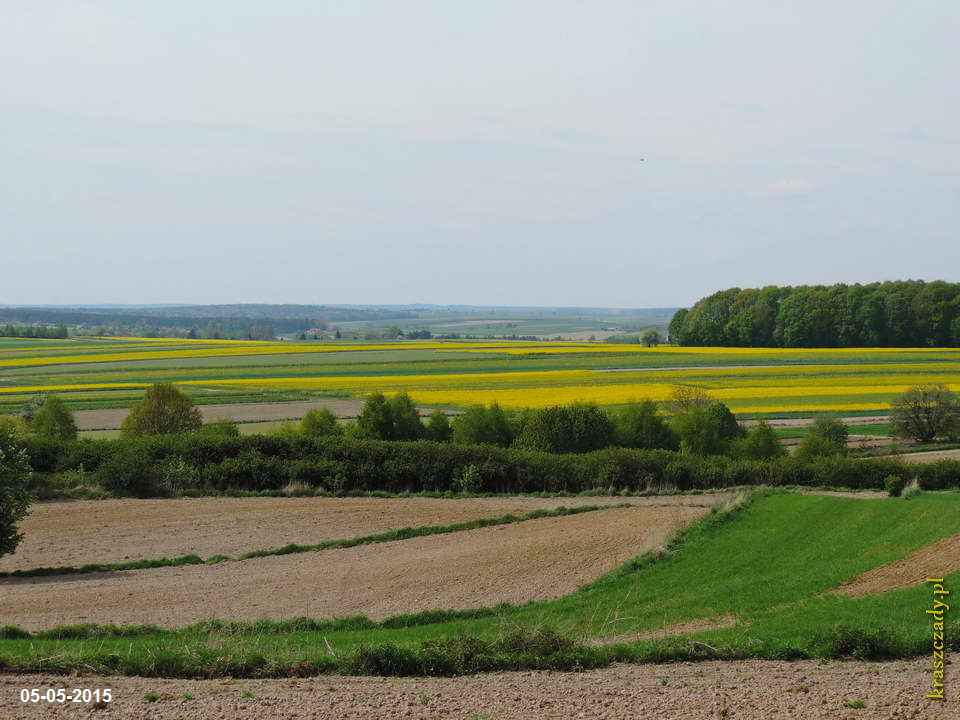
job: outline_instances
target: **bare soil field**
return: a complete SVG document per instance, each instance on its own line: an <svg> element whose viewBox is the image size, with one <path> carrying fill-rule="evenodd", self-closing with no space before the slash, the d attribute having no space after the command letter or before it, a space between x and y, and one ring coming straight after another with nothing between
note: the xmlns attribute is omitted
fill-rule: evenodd
<svg viewBox="0 0 960 720"><path fill-rule="evenodd" d="M708 508L679 505L621 508L358 547L206 565L69 576L0 579L0 618L30 630L75 623L144 623L175 627L210 618L242 619L307 617L320 618L365 614L373 618L432 609L459 609L561 596L611 570L632 557L661 546L671 533L705 514Z"/></svg>
<svg viewBox="0 0 960 720"><path fill-rule="evenodd" d="M786 662L760 661L622 665L580 673L512 672L453 678L374 678L337 676L283 680L221 680L201 681L127 678L0 675L0 717L16 720L39 718L121 718L128 720L233 720L237 718L291 720L367 720L404 718L411 720L469 719L500 720L585 718L611 720L648 718L658 720L829 720L947 719L960 717L956 688L949 690L945 704L923 699L929 682L929 658L885 663L849 662ZM114 702L92 713L89 706L77 705L37 707L19 704L19 688L67 687L112 688ZM155 693L160 699L150 704L144 701L145 693ZM847 703L863 701L863 709L851 709ZM954 654L951 667L956 667L960 657Z"/></svg>
<svg viewBox="0 0 960 720"><path fill-rule="evenodd" d="M905 453L898 456L906 463L917 464L933 463L942 460L950 459L955 460L960 459L960 449L954 449L952 450L946 450L912 453Z"/></svg>
<svg viewBox="0 0 960 720"><path fill-rule="evenodd" d="M278 402L266 403L241 403L198 406L205 422L232 420L239 422L253 422L301 419L309 410L326 408L339 418L356 418L362 406L363 399L324 398L311 401ZM79 430L118 429L129 412L128 408L113 408L109 409L75 411L74 416Z"/></svg>
<svg viewBox="0 0 960 720"><path fill-rule="evenodd" d="M835 591L839 594L855 597L923 583L929 578L943 577L960 569L960 535L955 535L923 547L899 561L872 569L840 587Z"/></svg>
<svg viewBox="0 0 960 720"><path fill-rule="evenodd" d="M230 555L292 543L309 544L331 539L344 539L405 527L448 524L548 508L612 504L713 506L727 496L719 494L663 498L579 497L559 498L503 497L458 499L410 498L238 498L124 499L41 503L33 505L27 518L19 525L24 538L16 553L0 558L0 572L55 566L116 562L194 554L205 558L218 554Z"/></svg>

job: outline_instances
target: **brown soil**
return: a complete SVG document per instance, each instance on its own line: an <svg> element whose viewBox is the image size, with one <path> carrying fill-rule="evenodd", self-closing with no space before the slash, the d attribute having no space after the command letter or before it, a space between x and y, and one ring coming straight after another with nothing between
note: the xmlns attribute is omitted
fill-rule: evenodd
<svg viewBox="0 0 960 720"><path fill-rule="evenodd" d="M837 589L837 593L853 597L882 592L897 588L911 586L924 582L929 578L941 578L960 569L960 535L956 535L923 547L899 561L870 570Z"/></svg>
<svg viewBox="0 0 960 720"><path fill-rule="evenodd" d="M804 488L795 491L801 494L808 495L818 495L832 497L838 497L856 499L884 499L889 497L888 493L880 491L862 490L832 491L834 490L813 490Z"/></svg>
<svg viewBox="0 0 960 720"><path fill-rule="evenodd" d="M0 717L16 720L39 718L122 718L126 720L233 720L237 718L289 720L397 720L485 719L490 720L644 719L659 720L872 720L958 718L958 697L953 672L948 670L948 701L940 704L923 699L930 679L929 658L920 659L885 663L845 662L784 662L762 661L621 665L594 671L570 673L512 672L453 678L373 678L337 676L281 680L214 680L204 681L125 678L0 675ZM37 707L20 705L19 690L23 688L111 688L115 700L103 710L91 711L90 706L77 705ZM146 692L159 694L158 702L145 703ZM860 700L866 707L851 710L846 703ZM956 667L960 657L954 655L950 667Z"/></svg>
<svg viewBox="0 0 960 720"><path fill-rule="evenodd" d="M623 508L346 549L270 557L222 564L83 575L0 580L0 618L30 630L72 623L147 623L176 627L212 617L231 619L285 618L303 616L317 618L365 614L374 618L438 608L458 609L563 596L637 555L661 546L671 533L708 512L704 507L658 507Z"/></svg>
<svg viewBox="0 0 960 720"><path fill-rule="evenodd" d="M218 554L232 555L291 543L310 544L324 540L349 538L404 527L448 524L562 506L604 505L628 502L644 505L714 505L726 496L720 494L661 498L578 497L565 498L500 497L461 499L405 498L205 498L140 500L124 499L43 503L34 505L19 529L25 536L16 553L0 558L0 572L31 568L171 557L194 553L206 558Z"/></svg>
<svg viewBox="0 0 960 720"><path fill-rule="evenodd" d="M960 449L947 450L912 453L904 453L896 456L906 463L913 464L923 464L936 462L941 460L950 459L956 460L960 458Z"/></svg>
<svg viewBox="0 0 960 720"><path fill-rule="evenodd" d="M358 416L363 401L358 399L323 398L311 401L304 401L261 403L241 403L199 406L204 422L213 422L225 420L233 420L239 422L252 422L301 419L309 410L326 408L339 418L353 418ZM126 407L109 409L76 411L74 415L79 430L115 429L120 427L129 411Z"/></svg>
<svg viewBox="0 0 960 720"><path fill-rule="evenodd" d="M765 421L773 428L792 428L805 427L813 424L815 418L772 418ZM864 424L875 424L884 423L889 420L889 416L854 416L850 417L842 417L841 420L847 425L852 426ZM748 426L756 425L761 420L745 420L741 423Z"/></svg>

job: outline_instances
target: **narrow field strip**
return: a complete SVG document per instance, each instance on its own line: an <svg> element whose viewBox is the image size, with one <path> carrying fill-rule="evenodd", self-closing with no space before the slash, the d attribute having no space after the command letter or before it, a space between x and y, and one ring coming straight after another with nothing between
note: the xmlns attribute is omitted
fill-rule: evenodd
<svg viewBox="0 0 960 720"><path fill-rule="evenodd" d="M5 580L0 602L0 617L28 630L78 623L121 624L143 623L175 628L215 617L248 620L299 617L329 618L363 614L373 618L437 609L466 609L564 596L644 552L659 548L674 532L707 513L706 507L629 507L544 519L367 546L252 559L244 562L115 573Z"/></svg>
<svg viewBox="0 0 960 720"><path fill-rule="evenodd" d="M517 523L551 517L562 517L587 512L629 507L629 502L612 505L587 505L571 508L561 506L556 508L537 510L521 515L509 515L480 519L456 524L400 528L380 533L352 538L327 540L311 544L301 544L291 543L283 546L247 551L235 557L220 555L202 558L196 555L189 555L171 558L154 558L118 563L89 563L78 566L61 566L33 568L0 573L0 578L24 578L126 571L241 561L267 557L346 548L477 529Z"/></svg>
<svg viewBox="0 0 960 720"><path fill-rule="evenodd" d="M928 578L943 578L960 570L960 535L953 535L926 546L895 562L872 569L836 589L837 594L849 597L859 597L924 583Z"/></svg>
<svg viewBox="0 0 960 720"><path fill-rule="evenodd" d="M672 624L652 630L601 637L592 640L591 645L614 645L644 641L649 641L689 635L700 632L725 629L735 627L738 621L736 617L732 615L719 616L721 617L708 618Z"/></svg>
<svg viewBox="0 0 960 720"><path fill-rule="evenodd" d="M607 505L628 502L635 505L678 504L714 505L724 500L726 494L666 497L562 497L504 496L461 498L405 497L216 497L153 499L114 499L36 503L20 526L25 538L15 554L0 558L0 573L46 566L75 566L91 563L120 563L160 557L238 555L253 549L292 544L309 544L321 539L351 538L385 532L402 527L446 525L511 514L518 515L559 506Z"/></svg>

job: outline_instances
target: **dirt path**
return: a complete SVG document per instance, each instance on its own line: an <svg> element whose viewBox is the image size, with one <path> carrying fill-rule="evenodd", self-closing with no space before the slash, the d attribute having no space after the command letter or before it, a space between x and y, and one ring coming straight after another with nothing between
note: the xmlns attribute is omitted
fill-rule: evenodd
<svg viewBox="0 0 960 720"><path fill-rule="evenodd" d="M267 403L239 403L216 405L198 405L205 422L232 420L239 422L252 422L301 419L310 409L326 408L339 418L356 418L364 401L356 399L322 398L310 401L279 402ZM75 411L74 415L79 431L118 429L130 410L126 408L114 408L108 409Z"/></svg>
<svg viewBox="0 0 960 720"><path fill-rule="evenodd" d="M359 547L207 565L70 576L0 580L0 618L30 630L74 623L146 623L177 627L211 617L238 619L309 617L318 618L364 614L374 618L438 608L456 609L563 596L645 551L660 547L671 533L706 513L707 508L672 506L622 508Z"/></svg>
<svg viewBox="0 0 960 720"><path fill-rule="evenodd" d="M122 718L126 720L224 720L269 718L273 720L442 720L567 720L574 717L596 720L840 720L947 719L959 717L958 671L948 670L948 700L940 705L923 699L929 682L929 658L885 663L843 662L781 662L763 661L622 665L580 673L510 672L455 678L366 678L330 676L307 679L244 681L184 681L136 678L62 677L0 675L0 717L18 720L41 718ZM104 710L91 712L89 706L33 707L19 704L19 688L66 687L111 688L115 700ZM160 696L155 703L144 702L146 692ZM958 668L960 656L954 655L948 668ZM862 710L848 707L857 700L863 703Z"/></svg>
<svg viewBox="0 0 960 720"><path fill-rule="evenodd" d="M929 578L938 578L960 570L960 535L955 535L923 547L899 561L872 569L837 589L836 593L853 597L882 592L896 588L912 586L924 582Z"/></svg>
<svg viewBox="0 0 960 720"><path fill-rule="evenodd" d="M450 524L510 514L521 514L545 508L631 503L642 505L714 505L725 499L725 494L664 497L629 498L613 497L581 497L559 498L507 497L456 499L412 498L203 498L135 500L131 499L41 503L33 505L27 518L19 525L24 538L16 553L0 558L0 572L42 567L114 562L195 554L205 558L218 554L230 555L293 543L308 544L330 539L343 539L404 527Z"/></svg>
<svg viewBox="0 0 960 720"><path fill-rule="evenodd" d="M814 422L814 418L773 418L771 419L766 419L767 424L775 428L795 428L806 427L810 425ZM889 416L853 416L840 418L844 424L853 426L860 425L885 423L889 421ZM744 420L740 423L746 426L752 426L758 424L761 420Z"/></svg>
<svg viewBox="0 0 960 720"><path fill-rule="evenodd" d="M592 643L598 645L612 645L629 643L646 640L656 640L673 637L688 635L708 630L716 630L734 627L738 621L734 615L725 615L712 618L707 618L679 623L652 630L608 636L595 639Z"/></svg>

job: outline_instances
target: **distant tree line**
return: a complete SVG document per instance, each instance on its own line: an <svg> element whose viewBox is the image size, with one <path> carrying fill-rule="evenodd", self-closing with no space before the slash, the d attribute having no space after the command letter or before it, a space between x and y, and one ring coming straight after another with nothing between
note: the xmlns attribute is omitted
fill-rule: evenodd
<svg viewBox="0 0 960 720"><path fill-rule="evenodd" d="M728 288L700 300L691 308L679 310L670 322L669 337L673 344L692 346L817 347L887 347L960 346L960 283L908 281L869 284L784 287L770 286L759 289Z"/></svg>
<svg viewBox="0 0 960 720"><path fill-rule="evenodd" d="M65 324L61 323L55 326L49 325L24 325L20 326L9 324L0 326L0 336L6 337L27 338L44 338L55 339L68 337L68 329Z"/></svg>

